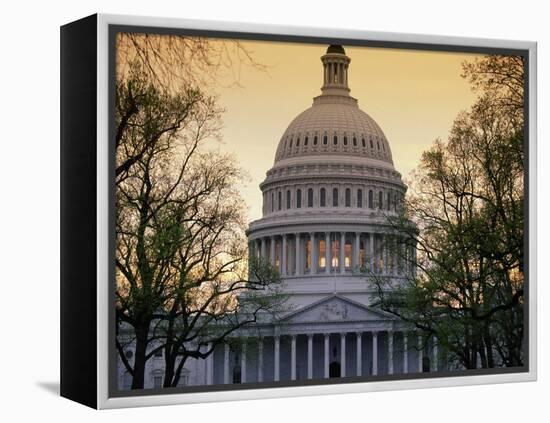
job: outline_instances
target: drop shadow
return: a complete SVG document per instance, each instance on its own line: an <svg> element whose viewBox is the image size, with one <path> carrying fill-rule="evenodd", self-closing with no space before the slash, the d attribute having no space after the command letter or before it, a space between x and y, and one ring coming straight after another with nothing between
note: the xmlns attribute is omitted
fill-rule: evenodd
<svg viewBox="0 0 550 423"><path fill-rule="evenodd" d="M37 382L36 385L46 391L53 395L58 396L60 395L60 383L56 381L50 381L48 382Z"/></svg>

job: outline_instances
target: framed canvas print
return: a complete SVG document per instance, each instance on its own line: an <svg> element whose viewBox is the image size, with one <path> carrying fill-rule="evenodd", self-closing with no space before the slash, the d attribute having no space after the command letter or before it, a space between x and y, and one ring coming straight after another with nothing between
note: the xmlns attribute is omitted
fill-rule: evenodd
<svg viewBox="0 0 550 423"><path fill-rule="evenodd" d="M528 381L536 379L536 199L535 195L536 101L536 44L532 42L475 39L107 15L94 15L61 27L61 395L92 407L104 408L491 383Z"/></svg>

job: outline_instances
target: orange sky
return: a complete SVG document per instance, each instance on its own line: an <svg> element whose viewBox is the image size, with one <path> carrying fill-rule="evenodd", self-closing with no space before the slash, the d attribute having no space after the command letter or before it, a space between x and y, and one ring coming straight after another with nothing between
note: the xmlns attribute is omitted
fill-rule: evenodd
<svg viewBox="0 0 550 423"><path fill-rule="evenodd" d="M462 61L475 58L472 54L447 53L344 46L350 59L349 82L352 96L359 100L359 107L370 115L381 127L389 141L392 150L395 167L405 178L418 163L421 154L437 137L445 138L457 113L466 109L475 101L475 95L466 81L460 77ZM319 95L322 82L322 68L320 59L328 46L294 43L242 41L243 45L251 52L256 61L269 67L266 73L252 67L242 66L238 75L241 88L223 88L219 90L221 104L225 107L222 149L234 153L253 179L240 189L249 207L249 220L261 217L261 194L258 185L265 177L265 172L272 166L277 145L287 126L295 116L311 105L312 97ZM233 76L226 74L224 83L230 86Z"/></svg>

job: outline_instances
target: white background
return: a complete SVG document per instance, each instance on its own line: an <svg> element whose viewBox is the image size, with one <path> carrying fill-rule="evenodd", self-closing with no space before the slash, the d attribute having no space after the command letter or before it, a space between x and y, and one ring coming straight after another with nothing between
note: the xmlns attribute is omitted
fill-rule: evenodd
<svg viewBox="0 0 550 423"><path fill-rule="evenodd" d="M469 422L548 421L550 396L549 370L547 365L548 337L545 333L549 317L547 278L548 230L548 173L548 100L550 24L544 1L496 1L464 0L454 2L409 0L397 1L312 1L284 0L166 1L162 0L74 1L1 2L0 130L0 322L0 421L113 421L138 422L142 421L305 422L377 421L430 422ZM538 71L539 115L539 222L538 226L539 288L539 382L529 383L286 399L118 410L97 412L58 397L59 363L59 25L96 12L145 15L383 31L530 40L539 42Z"/></svg>

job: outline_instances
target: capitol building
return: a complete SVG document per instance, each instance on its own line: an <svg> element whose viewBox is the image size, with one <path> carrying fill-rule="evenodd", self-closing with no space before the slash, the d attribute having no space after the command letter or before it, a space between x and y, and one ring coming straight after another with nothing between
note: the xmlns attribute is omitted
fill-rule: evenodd
<svg viewBox="0 0 550 423"><path fill-rule="evenodd" d="M405 241L388 223L388 217L399 213L407 189L394 165L389 142L379 125L359 107L357 98L351 97L348 76L351 60L341 45L330 45L321 59L323 80L320 95L314 98L312 106L301 113L290 123L279 141L273 163L260 187L263 197L262 218L251 222L247 233L250 254L269 262L279 270L291 309L278 319L258 323L239 332L239 341L218 346L206 359L188 360L181 379L181 385L209 385L345 378L438 371L437 347L401 321L376 307L376 288L368 281L375 277L388 287L396 286L414 273L415 247ZM146 388L161 387L163 359L152 358L146 377ZM119 383L124 387L129 383L121 373Z"/></svg>

